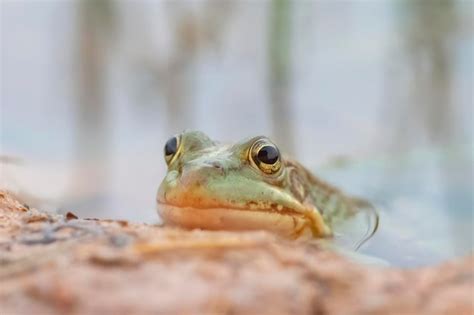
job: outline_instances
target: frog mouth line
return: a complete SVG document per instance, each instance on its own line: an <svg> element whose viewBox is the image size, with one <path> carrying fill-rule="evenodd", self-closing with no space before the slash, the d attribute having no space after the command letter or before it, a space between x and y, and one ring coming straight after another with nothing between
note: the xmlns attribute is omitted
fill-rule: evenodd
<svg viewBox="0 0 474 315"><path fill-rule="evenodd" d="M158 211L163 221L168 225L183 227L188 229L227 230L241 231L246 230L268 230L285 237L294 238L299 238L303 236L310 238L313 236L311 225L311 221L301 213L290 211L281 211L270 209L249 209L221 207L212 207L204 208L184 206L177 206L158 202Z"/></svg>
<svg viewBox="0 0 474 315"><path fill-rule="evenodd" d="M273 208L242 208L222 206L202 207L197 206L175 205L158 201L157 202L158 208L161 207L184 208L191 210L199 211L203 211L215 209L225 210L240 211L250 212L269 213L274 213L284 215L295 216L299 216L304 217L304 214L296 211L289 208L284 207L280 210Z"/></svg>

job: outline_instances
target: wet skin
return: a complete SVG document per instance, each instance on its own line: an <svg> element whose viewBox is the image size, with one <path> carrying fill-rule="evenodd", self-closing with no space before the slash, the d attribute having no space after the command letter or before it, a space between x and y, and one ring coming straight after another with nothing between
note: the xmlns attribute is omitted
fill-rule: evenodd
<svg viewBox="0 0 474 315"><path fill-rule="evenodd" d="M165 157L168 167L168 171L159 188L157 195L158 211L165 224L191 228L197 228L217 230L270 230L280 235L292 238L317 238L331 236L336 225L342 221L353 216L360 211L375 210L365 201L347 196L338 189L327 184L313 175L299 163L281 156L275 144L265 137L259 136L230 145L222 145L212 140L202 132L188 131L169 139L165 146Z"/></svg>

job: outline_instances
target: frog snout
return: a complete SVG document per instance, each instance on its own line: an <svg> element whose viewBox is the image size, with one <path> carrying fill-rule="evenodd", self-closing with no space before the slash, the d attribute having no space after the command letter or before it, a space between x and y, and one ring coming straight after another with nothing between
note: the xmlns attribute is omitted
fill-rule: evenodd
<svg viewBox="0 0 474 315"><path fill-rule="evenodd" d="M210 178L217 177L225 175L223 166L220 162L216 161L214 162L204 163L198 166L191 165L183 167L181 175L179 180L182 185L189 186L200 186L205 184Z"/></svg>

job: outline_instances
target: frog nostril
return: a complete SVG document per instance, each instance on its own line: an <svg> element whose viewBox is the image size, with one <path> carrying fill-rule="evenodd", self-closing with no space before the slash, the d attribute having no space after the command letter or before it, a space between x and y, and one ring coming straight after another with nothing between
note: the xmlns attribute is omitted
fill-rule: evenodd
<svg viewBox="0 0 474 315"><path fill-rule="evenodd" d="M215 168L219 169L223 169L223 167L221 163L217 162L212 162L211 165Z"/></svg>

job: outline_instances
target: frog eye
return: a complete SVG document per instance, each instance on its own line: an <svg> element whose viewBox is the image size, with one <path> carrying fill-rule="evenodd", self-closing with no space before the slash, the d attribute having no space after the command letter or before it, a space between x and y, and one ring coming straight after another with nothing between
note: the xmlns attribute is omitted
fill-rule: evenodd
<svg viewBox="0 0 474 315"><path fill-rule="evenodd" d="M281 166L281 160L280 153L277 147L272 143L265 139L260 139L255 142L252 146L250 150L250 159L253 165L255 166L263 172L267 174L275 174L280 170Z"/></svg>
<svg viewBox="0 0 474 315"><path fill-rule="evenodd" d="M178 136L174 136L167 141L164 147L164 154L167 165L170 165L171 163L177 155L178 152L180 147L180 139Z"/></svg>

